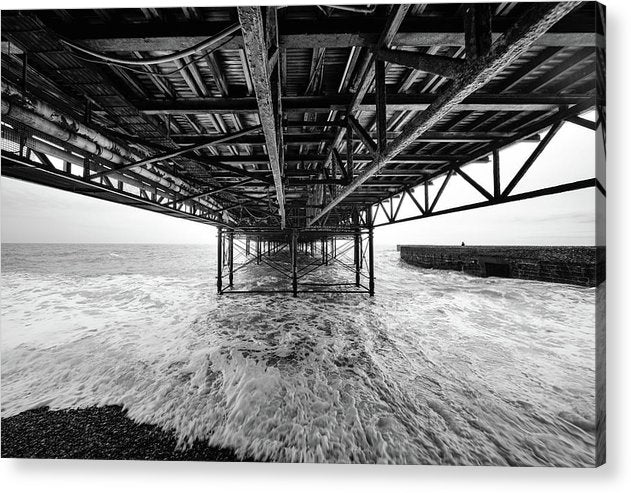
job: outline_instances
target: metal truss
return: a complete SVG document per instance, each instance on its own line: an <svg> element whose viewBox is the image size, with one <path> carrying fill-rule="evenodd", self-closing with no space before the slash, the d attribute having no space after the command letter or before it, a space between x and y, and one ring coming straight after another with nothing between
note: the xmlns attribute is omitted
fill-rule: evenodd
<svg viewBox="0 0 631 493"><path fill-rule="evenodd" d="M382 217L386 220L373 225L376 227L469 210L566 192L594 187L606 197L605 188L597 178L586 179L520 193L514 193L515 189L536 161L556 135L565 121L596 131L601 128L604 137L604 126L598 122L593 122L578 116L572 116L554 123L548 130L545 135L527 158L508 184L502 190L500 180L500 157L498 149L492 152L491 168L493 189L489 191L463 170L464 165L454 165L442 178L442 182L435 195L431 197L429 186L432 181L441 177L430 175L423 183L420 201L413 193L412 188L406 188L401 192L391 195L371 206L373 217ZM441 197L451 182L451 178L456 175L460 177L480 193L484 200L464 205L442 209L438 208ZM413 203L419 214L403 218L399 216L402 204L406 198Z"/></svg>

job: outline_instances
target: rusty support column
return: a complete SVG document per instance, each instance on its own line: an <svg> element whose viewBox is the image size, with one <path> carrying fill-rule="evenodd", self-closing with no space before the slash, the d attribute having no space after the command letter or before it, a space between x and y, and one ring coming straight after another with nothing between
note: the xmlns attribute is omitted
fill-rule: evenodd
<svg viewBox="0 0 631 493"><path fill-rule="evenodd" d="M363 247L363 237L361 233L360 232L359 239L359 255L360 253L359 262L359 267L361 271L364 267Z"/></svg>
<svg viewBox="0 0 631 493"><path fill-rule="evenodd" d="M359 244L359 234L356 232L354 236L354 254L355 276L355 283L356 287L360 287L360 256L361 254Z"/></svg>
<svg viewBox="0 0 631 493"><path fill-rule="evenodd" d="M346 158L347 184L353 181L354 175L354 167L353 154L354 150L353 145L353 134L352 125L347 122L346 131Z"/></svg>
<svg viewBox="0 0 631 493"><path fill-rule="evenodd" d="M217 293L222 295L222 277L223 255L222 247L223 233L222 228L218 226L217 233Z"/></svg>
<svg viewBox="0 0 631 493"><path fill-rule="evenodd" d="M292 231L291 244L291 252L292 274L292 285L293 297L297 297L298 290L297 277L297 235L296 230Z"/></svg>
<svg viewBox="0 0 631 493"><path fill-rule="evenodd" d="M325 258L324 239L321 239L320 244L321 242L321 263L324 264L325 262Z"/></svg>
<svg viewBox="0 0 631 493"><path fill-rule="evenodd" d="M234 255L234 230L229 232L228 240L229 244L228 248L229 248L228 254L229 280L229 287L233 287Z"/></svg>
<svg viewBox="0 0 631 493"><path fill-rule="evenodd" d="M494 190L493 194L494 198L499 198L501 195L500 167L500 158L498 150L494 150L492 154L493 158L493 184Z"/></svg>
<svg viewBox="0 0 631 493"><path fill-rule="evenodd" d="M371 297L374 296L374 257L373 234L373 224L372 209L370 206L367 210L368 236L368 257L369 290L369 294Z"/></svg>

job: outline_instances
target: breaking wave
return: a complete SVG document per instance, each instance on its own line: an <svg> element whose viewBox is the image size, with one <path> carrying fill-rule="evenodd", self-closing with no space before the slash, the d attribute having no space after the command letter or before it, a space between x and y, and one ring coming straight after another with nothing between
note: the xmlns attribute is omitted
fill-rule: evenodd
<svg viewBox="0 0 631 493"><path fill-rule="evenodd" d="M3 245L2 260L2 417L45 405L54 409L121 403L132 419L174 430L183 448L197 438L259 460L334 462L476 464L581 466L594 464L594 365L595 289L508 279L476 278L455 272L418 269L401 263L395 250L377 253L377 295L308 294L295 299L285 295L215 296L212 247L168 246ZM274 274L267 266L252 266L237 274L258 283L274 280Z"/></svg>

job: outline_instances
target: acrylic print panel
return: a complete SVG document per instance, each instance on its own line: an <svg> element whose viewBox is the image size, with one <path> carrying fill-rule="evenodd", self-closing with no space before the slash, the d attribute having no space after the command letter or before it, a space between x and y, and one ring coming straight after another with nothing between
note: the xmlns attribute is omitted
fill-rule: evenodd
<svg viewBox="0 0 631 493"><path fill-rule="evenodd" d="M57 458L595 467L605 461L605 11L599 3L447 3L413 4L2 10L2 457Z"/></svg>

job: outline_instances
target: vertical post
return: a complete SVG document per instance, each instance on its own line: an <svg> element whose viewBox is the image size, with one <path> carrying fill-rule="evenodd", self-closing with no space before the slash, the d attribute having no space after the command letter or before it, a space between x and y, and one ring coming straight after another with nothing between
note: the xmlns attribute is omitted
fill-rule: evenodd
<svg viewBox="0 0 631 493"><path fill-rule="evenodd" d="M354 253L355 275L355 283L356 287L360 287L360 259L359 238L359 234L356 232L354 236Z"/></svg>
<svg viewBox="0 0 631 493"><path fill-rule="evenodd" d="M359 238L359 255L360 253L359 260L359 266L360 270L364 268L363 246L363 237L360 231Z"/></svg>
<svg viewBox="0 0 631 493"><path fill-rule="evenodd" d="M321 242L321 255L322 259L321 260L323 265L325 262L325 254L324 243L324 239L321 239L320 244Z"/></svg>
<svg viewBox="0 0 631 493"><path fill-rule="evenodd" d="M465 47L467 59L474 59L485 55L489 50L492 44L491 29L491 8L489 4L470 4L466 9L464 22L465 36Z"/></svg>
<svg viewBox="0 0 631 493"><path fill-rule="evenodd" d="M347 170L347 182L349 183L353 181L354 175L354 169L353 154L354 150L353 145L353 133L352 126L347 122L346 131L346 156L347 164L346 162Z"/></svg>
<svg viewBox="0 0 631 493"><path fill-rule="evenodd" d="M424 210L427 211L429 210L429 183L426 177L424 184Z"/></svg>
<svg viewBox="0 0 631 493"><path fill-rule="evenodd" d="M384 154L387 146L386 121L386 96L385 73L385 61L375 59L375 79L376 101L376 116L377 138L377 152L380 156Z"/></svg>
<svg viewBox="0 0 631 493"><path fill-rule="evenodd" d="M324 252L325 266L328 265L329 249L329 244L328 246L329 241L330 240L326 239L324 241Z"/></svg>
<svg viewBox="0 0 631 493"><path fill-rule="evenodd" d="M90 175L91 171L91 164L90 159L86 156L85 158L84 156L83 169L83 177L85 180L89 180Z"/></svg>
<svg viewBox="0 0 631 493"><path fill-rule="evenodd" d="M374 296L374 258L373 235L373 225L372 208L370 205L367 210L368 236L368 256L369 289L369 294L371 297Z"/></svg>
<svg viewBox="0 0 631 493"><path fill-rule="evenodd" d="M494 195L495 198L499 198L501 194L500 183L500 168L499 170L500 162L499 151L494 149L493 154L493 173Z"/></svg>
<svg viewBox="0 0 631 493"><path fill-rule="evenodd" d="M233 285L233 270L234 264L233 266L234 254L234 231L230 231L228 236L229 244L228 248L229 248L228 256L229 268L229 286L232 287Z"/></svg>
<svg viewBox="0 0 631 493"><path fill-rule="evenodd" d="M217 293L222 295L222 271L223 259L222 244L223 234L222 227L218 227L217 231Z"/></svg>
<svg viewBox="0 0 631 493"><path fill-rule="evenodd" d="M293 297L297 297L298 290L297 279L297 234L295 230L293 230L291 240L291 251L292 273L292 283Z"/></svg>
<svg viewBox="0 0 631 493"><path fill-rule="evenodd" d="M260 264L261 260L261 240L260 236L258 236L256 242L256 255L257 259L256 261L257 265Z"/></svg>

